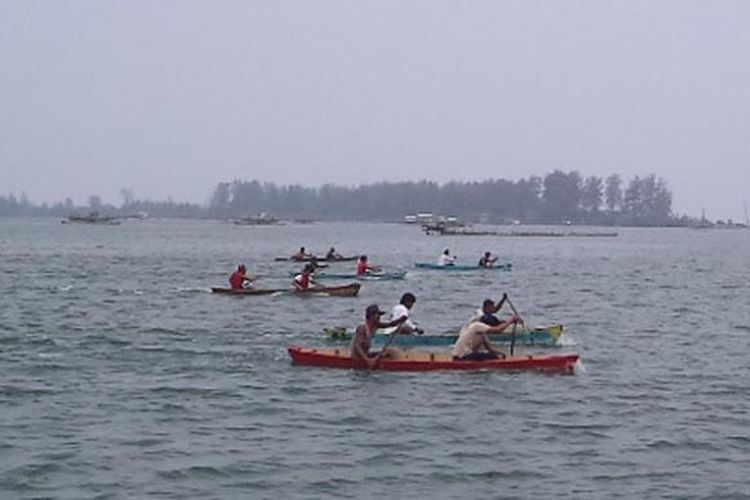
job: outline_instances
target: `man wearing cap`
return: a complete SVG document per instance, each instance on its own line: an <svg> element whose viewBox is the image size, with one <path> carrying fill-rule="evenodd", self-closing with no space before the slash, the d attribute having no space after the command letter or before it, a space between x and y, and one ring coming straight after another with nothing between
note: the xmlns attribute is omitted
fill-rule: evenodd
<svg viewBox="0 0 750 500"><path fill-rule="evenodd" d="M240 264L237 269L237 270L232 273L229 279L231 289L235 290L239 290L243 289L246 281L249 282L253 280L246 274L246 268L244 264Z"/></svg>
<svg viewBox="0 0 750 500"><path fill-rule="evenodd" d="M351 344L351 355L353 360L362 360L370 370L376 365L380 357L391 358L397 358L399 352L397 349L389 347L380 352L370 352L371 343L376 331L380 328L386 328L399 325L408 319L407 316L402 316L387 323L380 322L380 316L384 314L377 304L371 304L366 308L365 315L365 323L358 326L353 336Z"/></svg>

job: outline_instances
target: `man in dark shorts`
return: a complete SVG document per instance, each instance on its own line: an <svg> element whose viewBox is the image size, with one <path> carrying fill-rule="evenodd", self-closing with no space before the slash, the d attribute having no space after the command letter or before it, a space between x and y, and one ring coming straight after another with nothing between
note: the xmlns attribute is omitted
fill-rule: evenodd
<svg viewBox="0 0 750 500"><path fill-rule="evenodd" d="M381 310L377 304L371 304L366 308L365 315L365 323L358 326L353 336L351 344L351 356L353 360L363 360L369 369L373 369L381 357L393 359L398 357L400 350L390 347L386 348L381 352L371 352L370 349L373 337L378 329L391 327L399 325L408 319L405 315L386 323L381 323L380 316L386 313Z"/></svg>

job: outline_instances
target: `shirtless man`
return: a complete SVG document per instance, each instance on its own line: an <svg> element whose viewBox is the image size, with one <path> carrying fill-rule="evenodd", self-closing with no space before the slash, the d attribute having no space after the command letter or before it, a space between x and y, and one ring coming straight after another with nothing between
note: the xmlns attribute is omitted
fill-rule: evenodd
<svg viewBox="0 0 750 500"><path fill-rule="evenodd" d="M380 352L371 352L370 349L373 337L378 329L382 328L386 328L399 325L406 321L407 317L403 316L387 323L381 323L380 316L386 313L381 310L377 304L372 304L366 308L365 315L365 323L358 326L353 336L351 344L351 355L353 360L361 360L367 365L368 369L373 369L381 357L388 359L394 359L398 357L399 353L398 349L390 347L384 349Z"/></svg>

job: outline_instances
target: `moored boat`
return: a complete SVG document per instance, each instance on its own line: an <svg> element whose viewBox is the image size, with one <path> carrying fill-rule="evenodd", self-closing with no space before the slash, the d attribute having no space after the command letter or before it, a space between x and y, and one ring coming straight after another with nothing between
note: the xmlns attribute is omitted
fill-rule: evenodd
<svg viewBox="0 0 750 500"><path fill-rule="evenodd" d="M118 225L122 222L119 217L102 215L98 212L92 212L87 215L71 215L61 221L63 224L68 223L81 223L88 224L111 225Z"/></svg>
<svg viewBox="0 0 750 500"><path fill-rule="evenodd" d="M548 372L572 373L575 365L579 359L579 355L574 353L554 355L518 355L505 358L479 361L455 361L450 354L427 352L405 351L396 359L380 359L375 369L385 371L412 371L457 370L487 370L492 369L515 370L532 370ZM347 369L367 369L366 364L360 360L353 360L348 349L324 348L305 348L297 346L289 346L288 351L294 365L299 365Z"/></svg>
<svg viewBox="0 0 750 500"><path fill-rule="evenodd" d="M489 267L485 267L477 265L463 265L459 264L447 265L442 265L430 262L415 262L415 267L423 269L449 271L462 271L485 270L495 270L510 271L512 268L512 264L508 262L509 263L496 264Z"/></svg>
<svg viewBox="0 0 750 500"><path fill-rule="evenodd" d="M553 346L559 344L564 325L559 324L551 324L544 326L538 326L527 331L517 331L515 335L515 344L520 345ZM457 335L441 334L410 334L406 335L400 334L392 341L393 345L402 346L446 346L454 344L458 337ZM324 332L327 338L332 341L351 341L351 332L345 328L324 328ZM514 339L511 331L488 335L492 342L503 343L511 343ZM390 335L383 333L375 334L373 341L376 345L385 343Z"/></svg>
<svg viewBox="0 0 750 500"><path fill-rule="evenodd" d="M357 295L361 286L361 283L350 283L350 284L339 286L323 286L302 291L287 288L275 289L263 289L253 288L235 289L220 287L212 287L210 292L214 293L239 296L250 295L261 295L284 294L304 296L311 295L320 295L344 297L352 297Z"/></svg>

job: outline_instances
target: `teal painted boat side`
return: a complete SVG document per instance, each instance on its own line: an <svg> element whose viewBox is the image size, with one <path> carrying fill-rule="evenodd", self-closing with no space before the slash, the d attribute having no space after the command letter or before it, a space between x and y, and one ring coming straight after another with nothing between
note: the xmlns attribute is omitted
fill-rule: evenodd
<svg viewBox="0 0 750 500"><path fill-rule="evenodd" d="M527 345L550 346L556 345L563 330L562 325L555 324L544 327L538 327L528 332L517 332L515 343L519 345ZM458 337L457 335L424 334L422 335L412 334L410 335L399 335L392 341L392 345L409 346L449 346L454 344ZM323 329L330 341L351 341L351 334L347 329L333 328ZM500 334L490 334L490 341L498 343L512 343L512 332L505 332ZM390 336L381 333L376 335L374 339L374 345L383 345Z"/></svg>

